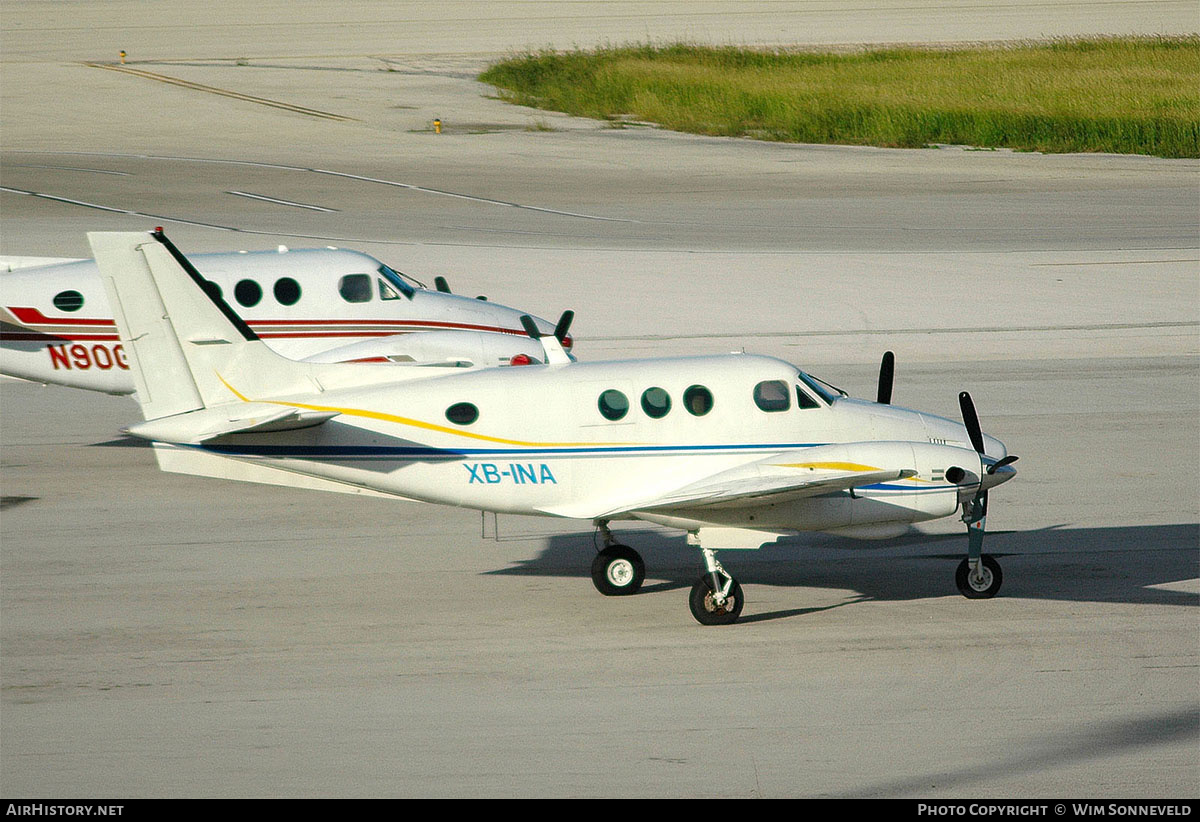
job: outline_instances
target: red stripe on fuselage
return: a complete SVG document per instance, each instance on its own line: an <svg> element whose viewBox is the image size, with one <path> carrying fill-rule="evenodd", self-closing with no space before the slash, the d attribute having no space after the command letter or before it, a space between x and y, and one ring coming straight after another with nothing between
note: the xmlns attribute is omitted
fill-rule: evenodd
<svg viewBox="0 0 1200 822"><path fill-rule="evenodd" d="M401 333L431 330L461 330L524 336L524 330L476 324L418 320L338 319L272 319L268 320L247 320L247 324L262 338L281 339L295 339L341 337L378 337ZM91 333L71 333L69 327L96 328L116 328L112 319L64 317L48 317L38 309L29 307L7 307L13 316L34 333L41 331L37 326L44 326L47 333L52 333L62 339L83 341L119 339L115 334L102 336ZM297 330L276 330L290 326ZM5 339L19 339L6 335Z"/></svg>
<svg viewBox="0 0 1200 822"><path fill-rule="evenodd" d="M9 311L22 323L31 326L37 324L60 325L105 326L111 327L115 325L112 319L72 318L49 318L36 308L20 307L8 307Z"/></svg>

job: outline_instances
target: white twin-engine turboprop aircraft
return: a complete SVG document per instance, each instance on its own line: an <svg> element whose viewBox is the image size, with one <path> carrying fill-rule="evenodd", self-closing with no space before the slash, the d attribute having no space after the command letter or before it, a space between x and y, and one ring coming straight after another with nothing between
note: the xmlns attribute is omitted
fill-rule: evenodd
<svg viewBox="0 0 1200 822"><path fill-rule="evenodd" d="M691 612L701 624L732 623L744 608L741 588L716 559L717 548L755 548L791 531L823 531L861 537L894 536L916 522L949 516L962 507L970 539L956 582L968 598L992 597L1002 583L999 565L981 552L988 491L1015 474L1003 443L982 433L969 395L960 395L964 423L890 406L891 359L885 356L879 403L853 400L780 359L743 355L580 363L572 361L554 336L543 336L529 319L526 333L543 348L543 362L516 368L429 369L293 362L273 353L219 296L204 291L202 277L161 233L91 233L89 238L113 306L145 418L127 432L152 441L163 470L332 490L362 491L496 512L590 519L606 542L592 566L593 582L604 595L633 594L645 578L644 564L634 549L614 543L608 524L630 518L682 529L703 558L704 571L690 593Z"/></svg>
<svg viewBox="0 0 1200 822"><path fill-rule="evenodd" d="M523 312L495 303L452 294L443 277L435 278L436 289L429 289L362 252L332 248L291 250L281 247L278 251L204 254L193 257L197 268L266 344L287 358L320 362L345 362L497 365L542 356L541 346L527 336L520 321ZM24 266L0 275L0 374L36 381L119 394L133 393L135 383L94 261L70 260L38 265L36 258L18 261ZM539 329L558 334L569 349L568 318L559 327L538 318Z"/></svg>

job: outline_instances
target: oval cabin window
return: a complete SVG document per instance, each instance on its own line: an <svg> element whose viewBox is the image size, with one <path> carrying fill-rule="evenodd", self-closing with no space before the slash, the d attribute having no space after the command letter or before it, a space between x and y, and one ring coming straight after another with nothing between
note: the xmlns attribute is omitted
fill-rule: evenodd
<svg viewBox="0 0 1200 822"><path fill-rule="evenodd" d="M252 307L258 304L261 300L263 292L261 287L256 281L245 279L240 281L235 285L234 292L234 296L238 303L245 307Z"/></svg>
<svg viewBox="0 0 1200 822"><path fill-rule="evenodd" d="M601 414L608 420L616 421L625 417L629 409L629 401L625 394L615 389L608 389L601 394L598 401L598 407Z"/></svg>
<svg viewBox="0 0 1200 822"><path fill-rule="evenodd" d="M695 416L704 416L713 408L713 397L711 393L706 387L699 385L693 385L684 392L683 399L684 406L689 413Z"/></svg>
<svg viewBox="0 0 1200 822"><path fill-rule="evenodd" d="M671 406L670 395L663 389L659 387L650 387L644 392L641 399L641 404L644 411L648 416L657 419L664 417L669 413Z"/></svg>
<svg viewBox="0 0 1200 822"><path fill-rule="evenodd" d="M788 384L780 380L762 381L754 387L754 400L757 406L764 412L780 412L790 410L790 392Z"/></svg>
<svg viewBox="0 0 1200 822"><path fill-rule="evenodd" d="M290 306L295 304L300 299L301 291L299 284L293 279L289 277L285 277L277 280L274 286L274 296L279 303L285 306Z"/></svg>
<svg viewBox="0 0 1200 822"><path fill-rule="evenodd" d="M59 293L54 296L52 301L54 306L60 311L69 312L77 311L83 307L84 299L80 292L73 290L67 290Z"/></svg>
<svg viewBox="0 0 1200 822"><path fill-rule="evenodd" d="M372 289L371 278L365 274L354 274L341 277L338 288L339 293L344 300L350 303L363 303L372 300Z"/></svg>
<svg viewBox="0 0 1200 822"><path fill-rule="evenodd" d="M476 421L478 417L478 410L476 406L467 402L462 402L449 407L446 412L446 416L448 420L458 425L468 425Z"/></svg>

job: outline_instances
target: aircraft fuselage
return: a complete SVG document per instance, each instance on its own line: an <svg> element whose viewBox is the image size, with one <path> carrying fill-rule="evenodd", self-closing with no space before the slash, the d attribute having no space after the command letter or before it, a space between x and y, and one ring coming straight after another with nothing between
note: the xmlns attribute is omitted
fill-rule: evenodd
<svg viewBox="0 0 1200 822"><path fill-rule="evenodd" d="M875 461L901 465L917 472L911 477L754 508L648 507L632 516L688 529L706 523L792 530L860 529L868 537L879 523L907 523L948 516L958 507L961 486L945 478L952 465L983 474L963 423L919 412L824 393L796 367L766 356L726 356L590 363L483 370L478 372L276 402L339 415L320 426L268 435L238 434L200 445L158 445L170 451L197 450L414 499L499 512L596 518L630 500L651 499L694 478L721 473L775 454L823 453L825 465L836 448L840 463L872 467ZM1007 455L1002 442L986 437L986 459L997 460Z"/></svg>
<svg viewBox="0 0 1200 822"><path fill-rule="evenodd" d="M468 331L478 336L503 335L509 339L501 353L517 353L527 347L519 311L500 304L423 288L382 275L380 261L359 252L337 249L303 249L274 252L198 254L192 258L198 269L267 345L285 357L298 360L324 356L326 361L385 361L386 345L371 347L371 340L436 331L454 352ZM134 390L128 353L121 343L95 261L82 260L0 273L0 374L114 394L131 394ZM539 325L547 331L554 326L541 320ZM480 348L477 344L467 343L468 351Z"/></svg>

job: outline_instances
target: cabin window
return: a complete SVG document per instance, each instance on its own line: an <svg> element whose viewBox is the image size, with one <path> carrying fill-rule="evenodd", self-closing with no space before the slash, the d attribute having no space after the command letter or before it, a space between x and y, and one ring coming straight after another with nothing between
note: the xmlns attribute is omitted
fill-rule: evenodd
<svg viewBox="0 0 1200 822"><path fill-rule="evenodd" d="M253 280L246 279L238 282L235 286L234 295L238 303L245 307L253 307L259 303L263 294L261 286Z"/></svg>
<svg viewBox="0 0 1200 822"><path fill-rule="evenodd" d="M293 279L288 277L278 279L274 286L274 296L279 303L285 306L290 306L295 304L300 299L301 291L299 284Z"/></svg>
<svg viewBox="0 0 1200 822"><path fill-rule="evenodd" d="M758 383L754 389L754 400L759 409L765 412L780 412L789 410L790 406L789 387L783 380L770 380Z"/></svg>
<svg viewBox="0 0 1200 822"><path fill-rule="evenodd" d="M448 420L458 425L469 425L477 420L479 413L477 408L474 404L466 402L462 402L453 405L448 408L446 412L446 416Z"/></svg>
<svg viewBox="0 0 1200 822"><path fill-rule="evenodd" d="M671 407L671 400L669 394L663 389L659 387L650 387L642 394L641 405L645 413L649 416L656 419L666 416Z"/></svg>
<svg viewBox="0 0 1200 822"><path fill-rule="evenodd" d="M713 408L713 397L711 393L706 387L699 385L692 385L684 392L683 399L684 406L688 412L695 416L704 416Z"/></svg>
<svg viewBox="0 0 1200 822"><path fill-rule="evenodd" d="M60 311L69 312L77 311L82 308L84 301L83 295L79 292L74 290L67 290L59 293L54 296L52 301L54 306Z"/></svg>
<svg viewBox="0 0 1200 822"><path fill-rule="evenodd" d="M397 272L385 264L381 264L377 272L393 287L399 292L409 299L412 299L415 293L415 289ZM388 299L386 296L382 299Z"/></svg>
<svg viewBox="0 0 1200 822"><path fill-rule="evenodd" d="M625 394L615 389L608 389L601 394L598 401L598 407L601 414L608 420L616 421L625 417L629 409L629 401Z"/></svg>
<svg viewBox="0 0 1200 822"><path fill-rule="evenodd" d="M378 286L380 299L386 301L399 299L400 295L396 291L389 283L382 279L378 279Z"/></svg>
<svg viewBox="0 0 1200 822"><path fill-rule="evenodd" d="M221 288L216 282L209 280L202 280L202 286L211 299L219 301L223 301L223 293Z"/></svg>
<svg viewBox="0 0 1200 822"><path fill-rule="evenodd" d="M838 398L837 389L827 383L804 372L800 372L797 377L810 389L827 403L831 404Z"/></svg>
<svg viewBox="0 0 1200 822"><path fill-rule="evenodd" d="M803 409L808 409L819 408L820 404L797 385L796 390L798 408Z"/></svg>
<svg viewBox="0 0 1200 822"><path fill-rule="evenodd" d="M370 301L372 297L370 276L366 274L353 274L342 277L339 281L338 290L343 299L350 303L362 303Z"/></svg>

